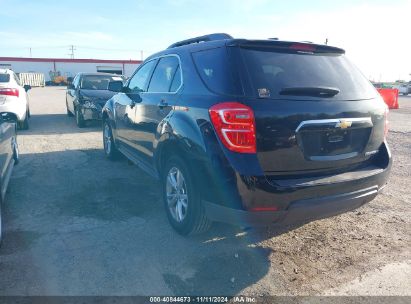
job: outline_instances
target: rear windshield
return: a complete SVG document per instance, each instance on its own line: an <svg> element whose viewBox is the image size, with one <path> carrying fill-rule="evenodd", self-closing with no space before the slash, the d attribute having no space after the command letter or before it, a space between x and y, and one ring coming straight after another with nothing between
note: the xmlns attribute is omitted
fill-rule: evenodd
<svg viewBox="0 0 411 304"><path fill-rule="evenodd" d="M87 76L83 76L81 86L82 89L93 90L106 90L108 89L108 85L110 81L123 81L124 79L120 76L100 75L85 75Z"/></svg>
<svg viewBox="0 0 411 304"><path fill-rule="evenodd" d="M0 74L0 83L6 83L10 81L10 75L8 74Z"/></svg>
<svg viewBox="0 0 411 304"><path fill-rule="evenodd" d="M348 100L367 99L373 98L377 96L375 90L371 84L345 56L340 54L330 54L292 53L276 52L264 49L247 49L243 48L242 52L247 70L256 96L261 98L280 99L300 99L304 94L303 88L311 88L306 92L313 92L315 88L331 88L338 93L325 96L326 98ZM288 95L283 93L288 90ZM295 96L292 92L298 92ZM313 96L306 96L309 98Z"/></svg>

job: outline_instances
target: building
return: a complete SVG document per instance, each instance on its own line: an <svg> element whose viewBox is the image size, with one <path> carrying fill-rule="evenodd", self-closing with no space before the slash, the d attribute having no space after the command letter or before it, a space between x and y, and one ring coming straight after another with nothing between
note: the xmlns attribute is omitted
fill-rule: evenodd
<svg viewBox="0 0 411 304"><path fill-rule="evenodd" d="M122 74L128 77L132 75L136 68L141 64L141 60L111 60L89 59L73 59L51 58L32 58L10 57L0 57L0 68L7 68L12 70L17 73L43 73L46 81L50 81L52 76L58 74L67 77L74 77L79 72L102 72Z"/></svg>

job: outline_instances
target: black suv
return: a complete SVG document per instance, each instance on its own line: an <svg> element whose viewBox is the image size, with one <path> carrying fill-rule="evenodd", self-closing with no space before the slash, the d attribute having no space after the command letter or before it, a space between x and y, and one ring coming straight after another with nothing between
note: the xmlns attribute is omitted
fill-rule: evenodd
<svg viewBox="0 0 411 304"><path fill-rule="evenodd" d="M214 34L178 42L145 60L125 85L120 82L110 82L109 90L120 92L109 100L103 109L103 127L104 149L108 158L114 158L119 151L151 175L161 180L165 209L171 225L182 235L203 231L210 226L211 221L225 221L243 226L298 224L338 214L356 208L373 199L386 184L391 165L391 156L385 139L387 132L387 107L372 85L347 59L342 49L325 45L274 40L256 40L234 39L226 34Z"/></svg>

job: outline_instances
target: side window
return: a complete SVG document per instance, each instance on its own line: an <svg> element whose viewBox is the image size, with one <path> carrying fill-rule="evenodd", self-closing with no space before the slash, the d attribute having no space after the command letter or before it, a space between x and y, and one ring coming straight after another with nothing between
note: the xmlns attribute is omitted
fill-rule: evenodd
<svg viewBox="0 0 411 304"><path fill-rule="evenodd" d="M177 69L179 65L179 61L177 57L173 56L168 56L160 59L154 72L151 80L149 85L148 92L169 92Z"/></svg>
<svg viewBox="0 0 411 304"><path fill-rule="evenodd" d="M199 75L207 87L212 91L219 93L233 95L240 95L239 85L235 83L233 75L233 69L225 48L217 48L200 51L193 53L192 54L193 59Z"/></svg>
<svg viewBox="0 0 411 304"><path fill-rule="evenodd" d="M176 92L180 86L181 84L181 70L180 66L178 66L175 72L173 80L169 91L172 92Z"/></svg>
<svg viewBox="0 0 411 304"><path fill-rule="evenodd" d="M145 92L146 90L147 84L152 71L157 61L158 60L153 60L146 63L133 75L128 84L128 87L131 92Z"/></svg>

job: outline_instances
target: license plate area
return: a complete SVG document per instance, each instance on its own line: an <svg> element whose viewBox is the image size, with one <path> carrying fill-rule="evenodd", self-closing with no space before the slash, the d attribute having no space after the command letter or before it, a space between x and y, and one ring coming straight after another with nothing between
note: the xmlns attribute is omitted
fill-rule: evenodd
<svg viewBox="0 0 411 304"><path fill-rule="evenodd" d="M345 159L357 156L364 151L371 135L372 127L372 122L368 119L363 121L355 120L350 122L350 126L345 128L340 127L340 120L328 120L323 123L308 123L297 129L297 141L306 159L318 161L325 161Z"/></svg>

